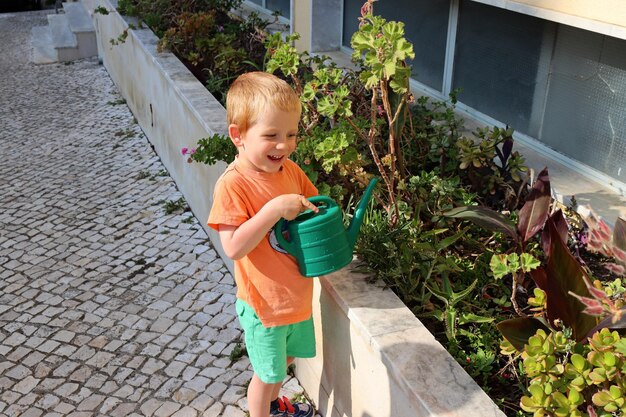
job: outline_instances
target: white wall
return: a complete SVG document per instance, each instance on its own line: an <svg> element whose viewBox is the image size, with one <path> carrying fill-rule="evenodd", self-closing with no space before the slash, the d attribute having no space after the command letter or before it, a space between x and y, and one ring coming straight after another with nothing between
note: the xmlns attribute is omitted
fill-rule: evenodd
<svg viewBox="0 0 626 417"><path fill-rule="evenodd" d="M194 147L199 139L217 133L226 133L226 113L224 108L201 84L172 53L157 53L157 38L149 29L131 30L125 42L113 46L109 40L115 39L128 27L127 22L116 12L108 1L92 0L82 0L84 4L93 15L98 39L99 56L146 135L149 139L195 215L203 225L218 252L232 271L232 261L225 256L216 232L206 226L215 182L226 166L222 163L212 166L195 163L189 164L180 152L183 147ZM93 14L94 10L99 4L112 11L109 15Z"/></svg>

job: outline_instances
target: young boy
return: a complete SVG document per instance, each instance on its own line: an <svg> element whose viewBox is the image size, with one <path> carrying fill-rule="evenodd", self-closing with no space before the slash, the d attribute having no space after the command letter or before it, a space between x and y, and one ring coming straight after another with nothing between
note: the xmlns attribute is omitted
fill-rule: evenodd
<svg viewBox="0 0 626 417"><path fill-rule="evenodd" d="M280 388L288 366L295 357L307 358L315 356L315 342L312 318L312 300L313 280L300 275L296 261L277 245L272 228L281 217L290 220L306 209L319 210L306 198L317 195L317 190L299 167L287 158L295 150L301 109L300 99L287 83L268 73L252 72L240 76L232 84L227 95L227 115L229 136L238 150L238 156L216 183L213 204L207 224L218 231L226 255L234 260L237 291L236 311L243 329L248 353L254 372L248 388L248 404L251 417L309 417L313 415L313 408L305 403L290 404L286 397L278 398Z"/></svg>

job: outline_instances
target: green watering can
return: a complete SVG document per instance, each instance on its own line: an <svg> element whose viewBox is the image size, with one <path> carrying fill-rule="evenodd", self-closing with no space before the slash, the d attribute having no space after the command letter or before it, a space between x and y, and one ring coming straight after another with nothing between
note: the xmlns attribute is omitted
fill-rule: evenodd
<svg viewBox="0 0 626 417"><path fill-rule="evenodd" d="M334 200L326 196L314 196L308 200L317 205L319 209L318 213L308 210L303 212L290 222L282 219L274 226L276 239L282 248L297 259L301 275L308 277L314 277L324 275L336 271L349 264L353 257L353 250L368 203L371 198L373 189L377 182L375 177L369 183L355 211L352 221L346 231L344 227L341 209ZM285 239L282 232L288 231L289 240Z"/></svg>

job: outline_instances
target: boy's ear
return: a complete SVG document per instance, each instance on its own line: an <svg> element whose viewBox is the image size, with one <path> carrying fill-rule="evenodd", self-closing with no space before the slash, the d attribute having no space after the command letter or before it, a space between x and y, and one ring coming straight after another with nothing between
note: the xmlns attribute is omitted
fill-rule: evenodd
<svg viewBox="0 0 626 417"><path fill-rule="evenodd" d="M234 124L230 124L228 127L228 133L231 140L236 147L241 147L243 144L241 137L240 131L238 125Z"/></svg>

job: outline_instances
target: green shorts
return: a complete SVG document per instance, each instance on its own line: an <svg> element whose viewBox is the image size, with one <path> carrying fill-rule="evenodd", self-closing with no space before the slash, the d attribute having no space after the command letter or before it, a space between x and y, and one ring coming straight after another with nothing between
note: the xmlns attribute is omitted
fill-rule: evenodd
<svg viewBox="0 0 626 417"><path fill-rule="evenodd" d="M287 374L287 357L310 358L315 356L315 335L312 317L307 320L294 324L265 328L252 308L244 301L236 299L236 311L243 329L248 356L255 373L263 382L271 384L283 381Z"/></svg>

